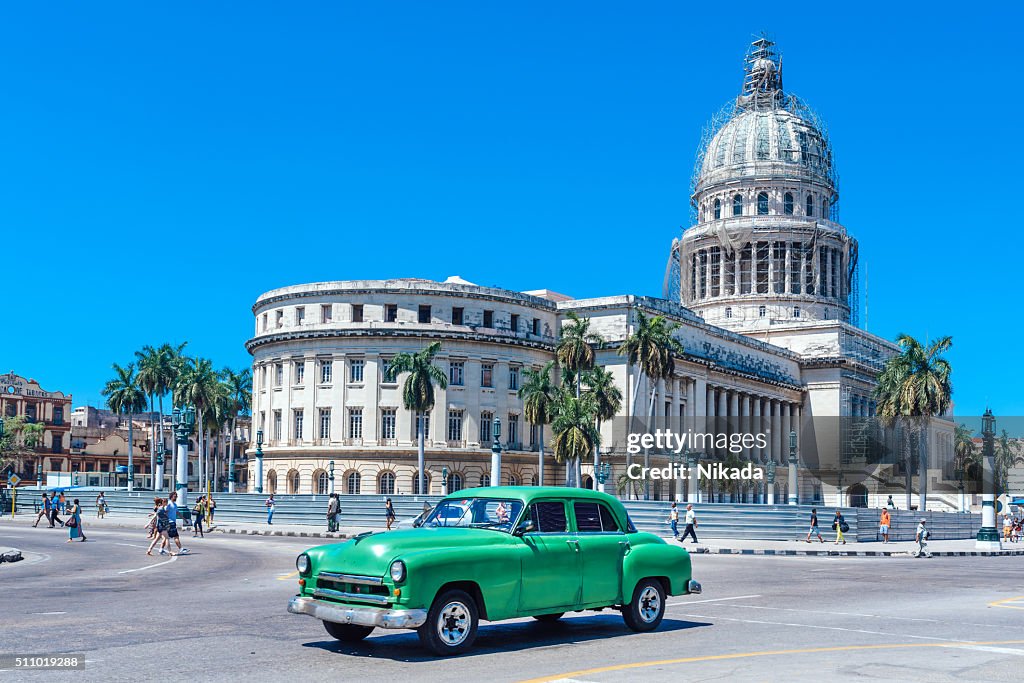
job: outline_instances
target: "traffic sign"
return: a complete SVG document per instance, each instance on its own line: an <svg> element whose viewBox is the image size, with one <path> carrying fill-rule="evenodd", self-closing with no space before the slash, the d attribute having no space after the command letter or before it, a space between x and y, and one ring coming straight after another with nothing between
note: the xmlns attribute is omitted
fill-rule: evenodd
<svg viewBox="0 0 1024 683"><path fill-rule="evenodd" d="M12 487L16 487L21 481L21 478L16 474L12 474L8 477L8 481Z"/></svg>

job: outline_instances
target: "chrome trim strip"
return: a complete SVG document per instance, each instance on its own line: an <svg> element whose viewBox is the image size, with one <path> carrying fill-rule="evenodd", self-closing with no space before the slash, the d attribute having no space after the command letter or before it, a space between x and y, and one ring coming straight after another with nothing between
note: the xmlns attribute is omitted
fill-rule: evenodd
<svg viewBox="0 0 1024 683"><path fill-rule="evenodd" d="M363 585L371 585L378 586L383 584L383 579L379 577L374 577L322 571L318 574L318 578L322 578L332 581L340 582Z"/></svg>
<svg viewBox="0 0 1024 683"><path fill-rule="evenodd" d="M696 581L691 579L688 583L688 594L701 594L702 590L701 584Z"/></svg>
<svg viewBox="0 0 1024 683"><path fill-rule="evenodd" d="M386 604L390 601L388 596L367 594L352 593L327 589L318 588L314 590L314 597L321 597L339 600L351 600L381 604Z"/></svg>
<svg viewBox="0 0 1024 683"><path fill-rule="evenodd" d="M342 624L351 624L392 629L402 628L414 630L426 622L427 610L421 609L397 610L366 607L342 606L301 596L293 596L288 604L288 612L295 614L305 614L321 620Z"/></svg>

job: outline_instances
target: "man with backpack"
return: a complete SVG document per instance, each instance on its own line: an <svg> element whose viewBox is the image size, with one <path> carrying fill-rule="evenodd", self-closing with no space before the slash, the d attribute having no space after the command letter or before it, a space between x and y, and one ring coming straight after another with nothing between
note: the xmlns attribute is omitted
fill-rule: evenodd
<svg viewBox="0 0 1024 683"><path fill-rule="evenodd" d="M914 540L918 543L918 547L912 553L914 557L931 557L931 553L927 549L927 540L930 536L930 530L927 529L926 524L926 518L921 518L920 522L917 528L917 532Z"/></svg>

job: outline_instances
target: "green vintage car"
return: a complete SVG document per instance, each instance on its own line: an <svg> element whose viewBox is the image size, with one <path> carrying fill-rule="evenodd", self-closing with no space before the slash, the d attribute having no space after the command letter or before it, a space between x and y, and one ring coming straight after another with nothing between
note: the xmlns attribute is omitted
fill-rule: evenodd
<svg viewBox="0 0 1024 683"><path fill-rule="evenodd" d="M689 552L654 535L637 531L619 500L587 489L526 487L491 487L462 490L442 500L417 529L363 534L344 543L313 547L297 557L300 591L289 603L288 612L320 618L330 636L343 641L359 641L377 628L417 630L421 643L439 656L461 653L473 645L480 619L492 621L523 617L553 622L569 611L618 609L628 627L638 632L657 629L665 613L667 596L700 592L700 585L692 578Z"/></svg>

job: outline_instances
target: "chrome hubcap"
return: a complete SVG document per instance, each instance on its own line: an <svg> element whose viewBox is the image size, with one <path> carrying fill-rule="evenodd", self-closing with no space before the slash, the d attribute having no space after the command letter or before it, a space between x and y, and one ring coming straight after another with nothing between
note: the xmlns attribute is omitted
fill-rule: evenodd
<svg viewBox="0 0 1024 683"><path fill-rule="evenodd" d="M469 635L470 625L470 614L468 608L462 602L454 601L445 605L440 612L437 623L437 631L442 641L449 646L456 646L462 643Z"/></svg>
<svg viewBox="0 0 1024 683"><path fill-rule="evenodd" d="M661 597L657 590L653 587L647 585L641 593L639 599L639 616L645 623L649 623L655 620L660 613L662 604Z"/></svg>

